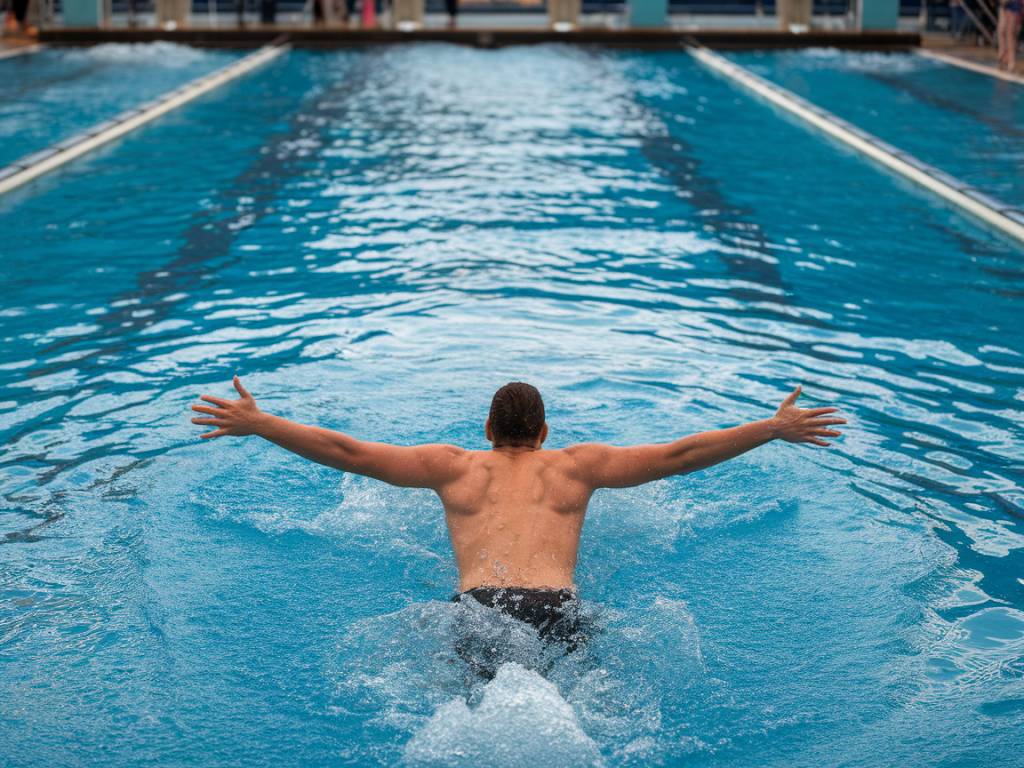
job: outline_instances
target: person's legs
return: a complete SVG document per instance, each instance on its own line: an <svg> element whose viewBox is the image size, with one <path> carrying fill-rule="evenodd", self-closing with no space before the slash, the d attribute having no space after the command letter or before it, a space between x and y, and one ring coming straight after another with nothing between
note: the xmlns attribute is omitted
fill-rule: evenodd
<svg viewBox="0 0 1024 768"><path fill-rule="evenodd" d="M958 41L963 38L965 14L963 7L959 5L950 6L950 31L953 38Z"/></svg>
<svg viewBox="0 0 1024 768"><path fill-rule="evenodd" d="M12 6L13 14L19 26L24 27L25 23L28 5L28 0L12 0Z"/></svg>
<svg viewBox="0 0 1024 768"><path fill-rule="evenodd" d="M1021 10L1011 14L1012 19L1009 25L1010 29L1008 34L1007 49L1007 69L1011 72L1016 72L1016 55L1021 25L1022 14Z"/></svg>
<svg viewBox="0 0 1024 768"><path fill-rule="evenodd" d="M999 69L1005 69L1007 65L1008 50L1006 43L1009 24L1009 13L1006 8L1000 6L997 27L997 61Z"/></svg>

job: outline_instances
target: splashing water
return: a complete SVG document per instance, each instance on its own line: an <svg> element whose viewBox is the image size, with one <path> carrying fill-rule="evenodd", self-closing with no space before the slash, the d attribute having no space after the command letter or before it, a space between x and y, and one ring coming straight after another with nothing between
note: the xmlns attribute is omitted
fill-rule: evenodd
<svg viewBox="0 0 1024 768"><path fill-rule="evenodd" d="M1013 247L706 73L684 53L603 52L555 46L483 52L436 45L353 52L295 52L1 202L0 401L0 754L13 765L529 764L784 766L984 765L1024 749L1022 450L1024 386L1020 255ZM450 600L457 579L439 506L430 493L396 489L308 464L255 440L198 442L186 406L201 392L224 395L237 371L265 410L372 439L485 446L481 430L492 391L512 378L533 381L545 395L552 444L651 442L767 416L792 384L803 381L808 404L839 403L852 423L837 447L817 452L777 443L707 472L593 497L576 577L591 632L577 652L555 652L522 627ZM496 650L494 680L477 678L456 649L457 628L466 622ZM848 70L835 97L856 103L862 86L883 109L896 104ZM52 51L54 68L74 78L80 59ZM942 97L971 102L951 84Z"/></svg>

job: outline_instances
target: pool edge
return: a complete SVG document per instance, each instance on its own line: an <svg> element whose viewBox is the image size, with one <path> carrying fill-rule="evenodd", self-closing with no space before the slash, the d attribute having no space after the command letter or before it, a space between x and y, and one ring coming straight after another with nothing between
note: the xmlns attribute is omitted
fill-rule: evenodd
<svg viewBox="0 0 1024 768"><path fill-rule="evenodd" d="M847 49L886 51L909 51L921 45L919 33L876 31L855 32L814 30L802 33L794 33L778 30L701 30L634 29L630 30L584 29L562 32L546 29L433 29L409 31L384 30L284 28L262 28L257 26L227 29L74 29L66 28L41 30L39 40L52 45L76 46L115 42L130 43L165 41L197 46L246 48L264 45L283 34L291 45L298 48L339 48L429 42L451 43L486 48L549 43L560 43L618 48L669 49L695 44L718 49L753 49L827 47Z"/></svg>

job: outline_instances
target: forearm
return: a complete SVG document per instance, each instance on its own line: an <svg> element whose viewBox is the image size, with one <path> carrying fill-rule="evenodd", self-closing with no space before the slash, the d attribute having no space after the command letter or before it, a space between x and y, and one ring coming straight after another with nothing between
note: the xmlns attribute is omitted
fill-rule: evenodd
<svg viewBox="0 0 1024 768"><path fill-rule="evenodd" d="M706 468L738 456L773 440L778 436L777 425L775 419L767 419L730 428L705 432L689 436L667 445L667 474L681 474Z"/></svg>
<svg viewBox="0 0 1024 768"><path fill-rule="evenodd" d="M260 412L255 424L253 433L287 450L312 461L345 471L355 471L361 442L351 436L338 432L293 422L283 418Z"/></svg>
<svg viewBox="0 0 1024 768"><path fill-rule="evenodd" d="M794 404L801 391L798 386L783 402L772 418L731 428L700 433L669 443L640 445L620 448L598 444L574 446L566 450L577 463L577 471L581 480L593 488L634 486L671 476L703 469L736 457L777 438L790 443L807 443L823 446L830 445L824 438L837 437L841 434L831 427L846 423L845 419L833 415L837 409L833 407L799 409Z"/></svg>
<svg viewBox="0 0 1024 768"><path fill-rule="evenodd" d="M572 449L580 464L581 477L593 487L626 487L638 485L671 476L696 471L735 457L774 439L777 435L774 420L765 420L732 428L695 434L670 443L651 444L626 447L615 447L604 445L580 445Z"/></svg>
<svg viewBox="0 0 1024 768"><path fill-rule="evenodd" d="M191 410L203 415L192 418L193 423L214 428L200 436L204 439L212 439L228 435L236 436L257 435L309 460L344 471L368 476L394 485L437 489L449 482L463 470L462 456L465 452L455 446L431 444L406 447L359 440L343 433L297 423L260 411L254 400L236 375L232 381L241 398L234 401L209 395L200 395L205 404L193 404Z"/></svg>

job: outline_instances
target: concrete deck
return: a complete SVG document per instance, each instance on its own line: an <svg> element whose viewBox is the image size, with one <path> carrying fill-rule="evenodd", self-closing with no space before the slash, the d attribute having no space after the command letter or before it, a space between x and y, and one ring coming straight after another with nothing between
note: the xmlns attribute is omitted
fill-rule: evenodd
<svg viewBox="0 0 1024 768"><path fill-rule="evenodd" d="M949 34L926 33L921 36L921 47L930 50L995 69L997 68L997 50L992 47L981 47L967 44L953 40ZM1014 74L1024 77L1024 56L1018 56L1018 62Z"/></svg>
<svg viewBox="0 0 1024 768"><path fill-rule="evenodd" d="M36 47L37 43L36 38L21 36L5 36L0 38L0 59L6 58L28 52Z"/></svg>

